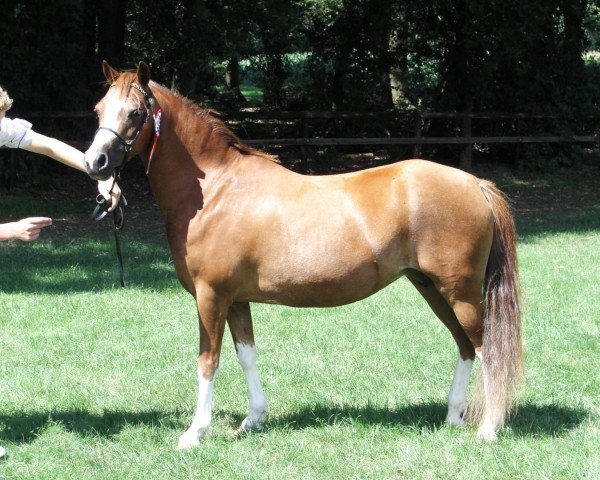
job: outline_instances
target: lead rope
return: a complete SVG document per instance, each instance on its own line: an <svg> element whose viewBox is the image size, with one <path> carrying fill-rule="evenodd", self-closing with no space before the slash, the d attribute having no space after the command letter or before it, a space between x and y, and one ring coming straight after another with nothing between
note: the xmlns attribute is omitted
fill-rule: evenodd
<svg viewBox="0 0 600 480"><path fill-rule="evenodd" d="M119 236L118 232L123 229L125 216L124 215L125 208L128 204L125 197L122 193L120 199L118 206L113 212L113 231L114 235L117 259L119 270L119 278L121 287L125 287L124 270L123 260ZM104 197L99 193L96 198L97 204L91 216L96 221L102 220L108 213L108 203ZM120 175L117 172L114 176L113 182L109 191L109 196L112 194L116 181Z"/></svg>

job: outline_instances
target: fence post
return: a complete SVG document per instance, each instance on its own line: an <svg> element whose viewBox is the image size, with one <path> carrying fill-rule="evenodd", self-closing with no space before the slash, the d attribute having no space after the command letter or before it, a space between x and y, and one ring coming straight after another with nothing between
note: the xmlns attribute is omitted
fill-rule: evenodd
<svg viewBox="0 0 600 480"><path fill-rule="evenodd" d="M517 143L516 147L515 158L515 164L518 174L522 174L524 169L524 161L522 153L522 148L521 143ZM517 117L516 122L516 135L519 136L521 135L521 119Z"/></svg>
<svg viewBox="0 0 600 480"><path fill-rule="evenodd" d="M301 169L303 173L308 173L309 169L307 153L305 144L300 147L301 153ZM303 115L300 120L301 124L300 125L301 134L301 138L307 138L308 131L306 119Z"/></svg>
<svg viewBox="0 0 600 480"><path fill-rule="evenodd" d="M472 144L464 144L461 149L460 159L460 163L459 165L461 169L466 171L471 170L472 166ZM472 117L469 115L465 115L463 118L461 131L462 137L472 137Z"/></svg>
<svg viewBox="0 0 600 480"><path fill-rule="evenodd" d="M420 138L422 137L423 125L423 119L419 111L416 116L415 133L415 137ZM415 144L413 147L413 158L420 158L421 154L422 144Z"/></svg>

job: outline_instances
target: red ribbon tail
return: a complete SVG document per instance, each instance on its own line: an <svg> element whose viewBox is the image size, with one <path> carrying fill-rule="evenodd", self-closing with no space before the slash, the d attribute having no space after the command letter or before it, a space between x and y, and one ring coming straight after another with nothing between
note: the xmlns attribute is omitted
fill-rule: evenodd
<svg viewBox="0 0 600 480"><path fill-rule="evenodd" d="M158 141L158 136L154 136L154 139L150 154L149 154L146 172L146 175L148 175L152 158L154 154Z"/></svg>

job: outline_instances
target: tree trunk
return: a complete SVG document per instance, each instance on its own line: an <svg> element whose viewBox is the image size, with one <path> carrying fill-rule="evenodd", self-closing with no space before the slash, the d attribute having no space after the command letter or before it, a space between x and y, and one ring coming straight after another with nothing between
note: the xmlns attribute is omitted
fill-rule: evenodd
<svg viewBox="0 0 600 480"><path fill-rule="evenodd" d="M263 99L266 104L276 108L281 108L283 104L283 86L285 79L285 71L283 63L283 57L281 53L267 53L267 60L265 86L265 90Z"/></svg>
<svg viewBox="0 0 600 480"><path fill-rule="evenodd" d="M95 2L91 0L82 0L83 8L82 28L84 37L83 38L84 64L83 69L86 80L88 86L89 96L87 104L90 105L97 99L100 92L98 80L101 76L102 72L99 66L96 55L96 43L97 39L96 28L96 11Z"/></svg>
<svg viewBox="0 0 600 480"><path fill-rule="evenodd" d="M397 32L393 32L390 36L389 41L391 59L391 63L389 73L389 80L391 100L394 107L399 107L406 103L406 99L404 85L404 80L406 77L408 69L408 63L406 53L400 51L399 38Z"/></svg>
<svg viewBox="0 0 600 480"><path fill-rule="evenodd" d="M470 171L472 168L472 154L473 144L464 144L461 148L459 167L465 171ZM462 137L472 137L472 117L463 117L461 132ZM464 106L463 112L469 114L473 112L473 102L470 98Z"/></svg>
<svg viewBox="0 0 600 480"><path fill-rule="evenodd" d="M583 25L586 9L586 2L583 0L563 0L561 7L564 20L564 57L567 64L567 69L576 68L578 71L583 65L582 56L585 40L585 34ZM575 73L570 70L570 74Z"/></svg>
<svg viewBox="0 0 600 480"><path fill-rule="evenodd" d="M392 103L394 107L398 108L404 106L408 103L405 93L404 82L408 74L408 54L406 49L407 41L405 27L405 19L403 14L399 14L399 18L397 22L398 27L390 32L389 37L390 66L389 75L389 79Z"/></svg>
<svg viewBox="0 0 600 480"><path fill-rule="evenodd" d="M332 111L339 111L343 109L345 99L344 84L344 80L346 73L348 61L348 53L344 47L342 47L335 58L334 66L334 70L331 87L331 107Z"/></svg>
<svg viewBox="0 0 600 480"><path fill-rule="evenodd" d="M389 47L389 37L387 34L383 39L384 41L380 47L379 57L377 65L377 69L379 78L379 107L386 109L393 108L394 104L393 100L391 82L391 63L388 49Z"/></svg>
<svg viewBox="0 0 600 480"><path fill-rule="evenodd" d="M378 79L378 92L376 99L378 108L388 109L393 107L393 100L391 88L391 69L392 59L390 49L390 37L392 29L392 6L390 0L373 0L370 4L370 8L373 18L376 22L376 27L370 36L372 40L373 49L377 56L376 68L376 72Z"/></svg>
<svg viewBox="0 0 600 480"><path fill-rule="evenodd" d="M73 110L87 109L97 98L95 90L97 86L97 78L100 72L96 70L95 52L96 40L95 17L95 8L90 0L70 0L66 3L71 19L69 24L72 35L63 41L68 45L68 53L69 61L72 66L69 76L71 81L79 87L75 88L70 85L64 85L70 93L69 108Z"/></svg>
<svg viewBox="0 0 600 480"><path fill-rule="evenodd" d="M234 98L238 102L245 103L246 100L241 91L240 87L239 64L239 58L236 56L231 57L227 64L225 75L225 81L226 87L229 92Z"/></svg>

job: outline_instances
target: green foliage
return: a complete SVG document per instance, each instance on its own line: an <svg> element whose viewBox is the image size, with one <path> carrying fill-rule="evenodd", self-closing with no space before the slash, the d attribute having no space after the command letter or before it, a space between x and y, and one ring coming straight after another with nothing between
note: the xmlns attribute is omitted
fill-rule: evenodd
<svg viewBox="0 0 600 480"><path fill-rule="evenodd" d="M86 102L89 94L89 86L84 75L82 80L81 68L86 65L85 52L81 47L85 46L86 36L81 24L81 12L73 7L73 1L61 0L50 2L43 0L35 0L24 2L10 0L3 3L0 18L0 38L2 65L0 69L0 83L14 99L13 109L17 111L72 110L79 110L87 108Z"/></svg>
<svg viewBox="0 0 600 480"><path fill-rule="evenodd" d="M134 68L141 59L150 64L154 78L192 98L218 107L235 108L243 104L238 88L242 84L262 92L249 100L270 109L380 110L394 108L442 111L507 112L547 112L580 115L600 112L600 5L597 0L437 0L425 3L415 0L210 0L166 0L158 3L138 0L93 3L62 0L54 2L9 0L0 17L0 39L3 49L0 82L15 97L15 111L88 110L98 97L101 57L99 12L122 15L115 5L121 5L125 11L124 44L114 46L113 56L122 60L120 67ZM225 86L227 65L240 65L240 78ZM555 135L569 126L563 122L543 131ZM451 135L453 127L434 125L437 135ZM541 158L530 163L543 165L540 148L532 147L532 156ZM479 134L486 135L498 126L481 127ZM514 128L495 133L505 135L515 134ZM65 138L69 126L56 134Z"/></svg>
<svg viewBox="0 0 600 480"><path fill-rule="evenodd" d="M153 78L158 82L178 88L182 93L191 97L214 97L215 80L212 64L216 58L215 54L221 52L219 25L212 21L213 12L196 2L167 1L156 3L150 3L142 1L132 1L128 11L127 34L125 45L126 62L133 66L140 60L144 60L150 65Z"/></svg>

